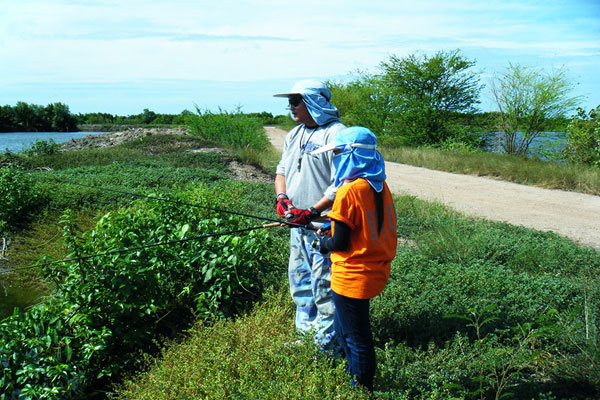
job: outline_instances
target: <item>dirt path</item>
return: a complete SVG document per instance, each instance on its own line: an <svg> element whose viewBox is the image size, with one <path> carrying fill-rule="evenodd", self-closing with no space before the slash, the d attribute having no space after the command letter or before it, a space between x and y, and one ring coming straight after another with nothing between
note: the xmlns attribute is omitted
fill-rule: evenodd
<svg viewBox="0 0 600 400"><path fill-rule="evenodd" d="M468 215L492 220L501 221L545 231L552 231L585 245L600 249L600 196L596 196L566 191L545 189L475 176L455 174L390 162L386 162L387 183L394 194L411 195L427 200L440 202ZM267 127L266 131L274 147L281 150L286 132L278 128Z"/></svg>

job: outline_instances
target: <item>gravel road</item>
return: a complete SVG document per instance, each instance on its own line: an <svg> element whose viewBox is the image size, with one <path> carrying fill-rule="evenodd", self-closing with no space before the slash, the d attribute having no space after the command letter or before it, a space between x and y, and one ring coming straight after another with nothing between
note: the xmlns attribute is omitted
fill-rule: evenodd
<svg viewBox="0 0 600 400"><path fill-rule="evenodd" d="M470 216L505 222L544 231L552 231L569 238L584 246L590 246L600 250L600 196L557 190L552 190L481 177L443 172L391 162L386 162L387 183L394 194L403 195L413 195L421 199L443 203ZM266 131L274 147L281 150L286 131L268 126Z"/></svg>

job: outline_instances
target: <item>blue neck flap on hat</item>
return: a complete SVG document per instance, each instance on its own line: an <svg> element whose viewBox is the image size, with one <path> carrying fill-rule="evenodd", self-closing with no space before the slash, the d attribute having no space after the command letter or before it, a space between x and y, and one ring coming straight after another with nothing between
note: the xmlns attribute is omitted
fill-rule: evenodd
<svg viewBox="0 0 600 400"><path fill-rule="evenodd" d="M330 93L322 93L317 90L306 90L302 95L303 99L308 111L312 117L319 126L325 125L333 121L339 121L339 111L335 106L331 104L326 96L332 97Z"/></svg>
<svg viewBox="0 0 600 400"><path fill-rule="evenodd" d="M385 170L385 166L383 158L376 148L370 148L352 147L351 144L356 143L364 145L376 145L377 140L374 134L366 128L360 127L353 127L342 130L335 138L336 148L342 149L341 153L333 157L333 162L335 169L335 186L340 187L347 180L353 180L358 178L362 178L368 181L371 186L379 193L383 188L383 183L386 179Z"/></svg>

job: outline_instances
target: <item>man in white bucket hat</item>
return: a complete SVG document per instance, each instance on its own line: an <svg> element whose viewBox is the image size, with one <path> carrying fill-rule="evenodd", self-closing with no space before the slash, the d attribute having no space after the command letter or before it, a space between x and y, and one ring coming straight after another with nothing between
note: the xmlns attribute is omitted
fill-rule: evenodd
<svg viewBox="0 0 600 400"><path fill-rule="evenodd" d="M330 102L332 93L324 83L313 80L303 80L296 83L289 93L276 94L275 97L287 97L292 118L299 124L286 135L281 159L276 169L275 188L277 213L289 222L306 225L318 219L322 213L329 210L335 197L334 172L331 153L327 152L316 156L309 153L332 142L337 133L346 128L339 120L339 111ZM311 244L317 236L315 231L301 227L290 229L290 254L288 272L291 295L296 305L296 328L303 333L312 332L316 341L323 350L336 350L337 342L333 326L334 309L330 286L330 260L328 254L324 255L312 248Z"/></svg>

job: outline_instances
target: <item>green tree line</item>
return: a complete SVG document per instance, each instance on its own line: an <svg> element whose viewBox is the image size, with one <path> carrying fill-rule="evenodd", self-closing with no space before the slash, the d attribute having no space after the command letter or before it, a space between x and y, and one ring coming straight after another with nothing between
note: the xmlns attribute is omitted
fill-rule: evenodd
<svg viewBox="0 0 600 400"><path fill-rule="evenodd" d="M46 106L35 105L23 102L19 102L14 106L0 106L0 132L47 132L51 131L66 132L78 131L77 125L78 121L76 117L70 113L68 106L62 103L53 103Z"/></svg>
<svg viewBox="0 0 600 400"><path fill-rule="evenodd" d="M77 117L79 124L86 125L182 125L187 124L188 119L196 114L186 109L178 114L167 114L157 113L146 108L142 113L125 116L115 115L108 113L104 113L96 112L92 113L80 114ZM258 118L264 124L277 124L282 123L279 118L268 112L262 112L258 113L242 113L249 117ZM221 110L218 114L229 114ZM232 114L243 114L238 110Z"/></svg>
<svg viewBox="0 0 600 400"><path fill-rule="evenodd" d="M92 113L78 114L77 118L79 124L104 125L145 125L149 124L156 125L184 125L186 117L193 114L190 110L184 110L178 114L165 114L157 113L146 108L141 113L125 116L115 115L108 113L96 112Z"/></svg>
<svg viewBox="0 0 600 400"><path fill-rule="evenodd" d="M101 125L105 126L122 125L186 125L188 117L196 115L187 109L178 114L169 114L157 113L146 108L140 113L125 116L99 112L72 114L67 105L60 103L55 103L44 106L19 102L14 106L0 106L0 132L69 132L78 131L82 125ZM267 111L258 113L245 113L246 116L259 119L264 124L281 124L281 116L275 116ZM234 114L242 114L239 110ZM218 114L228 114L221 112Z"/></svg>

